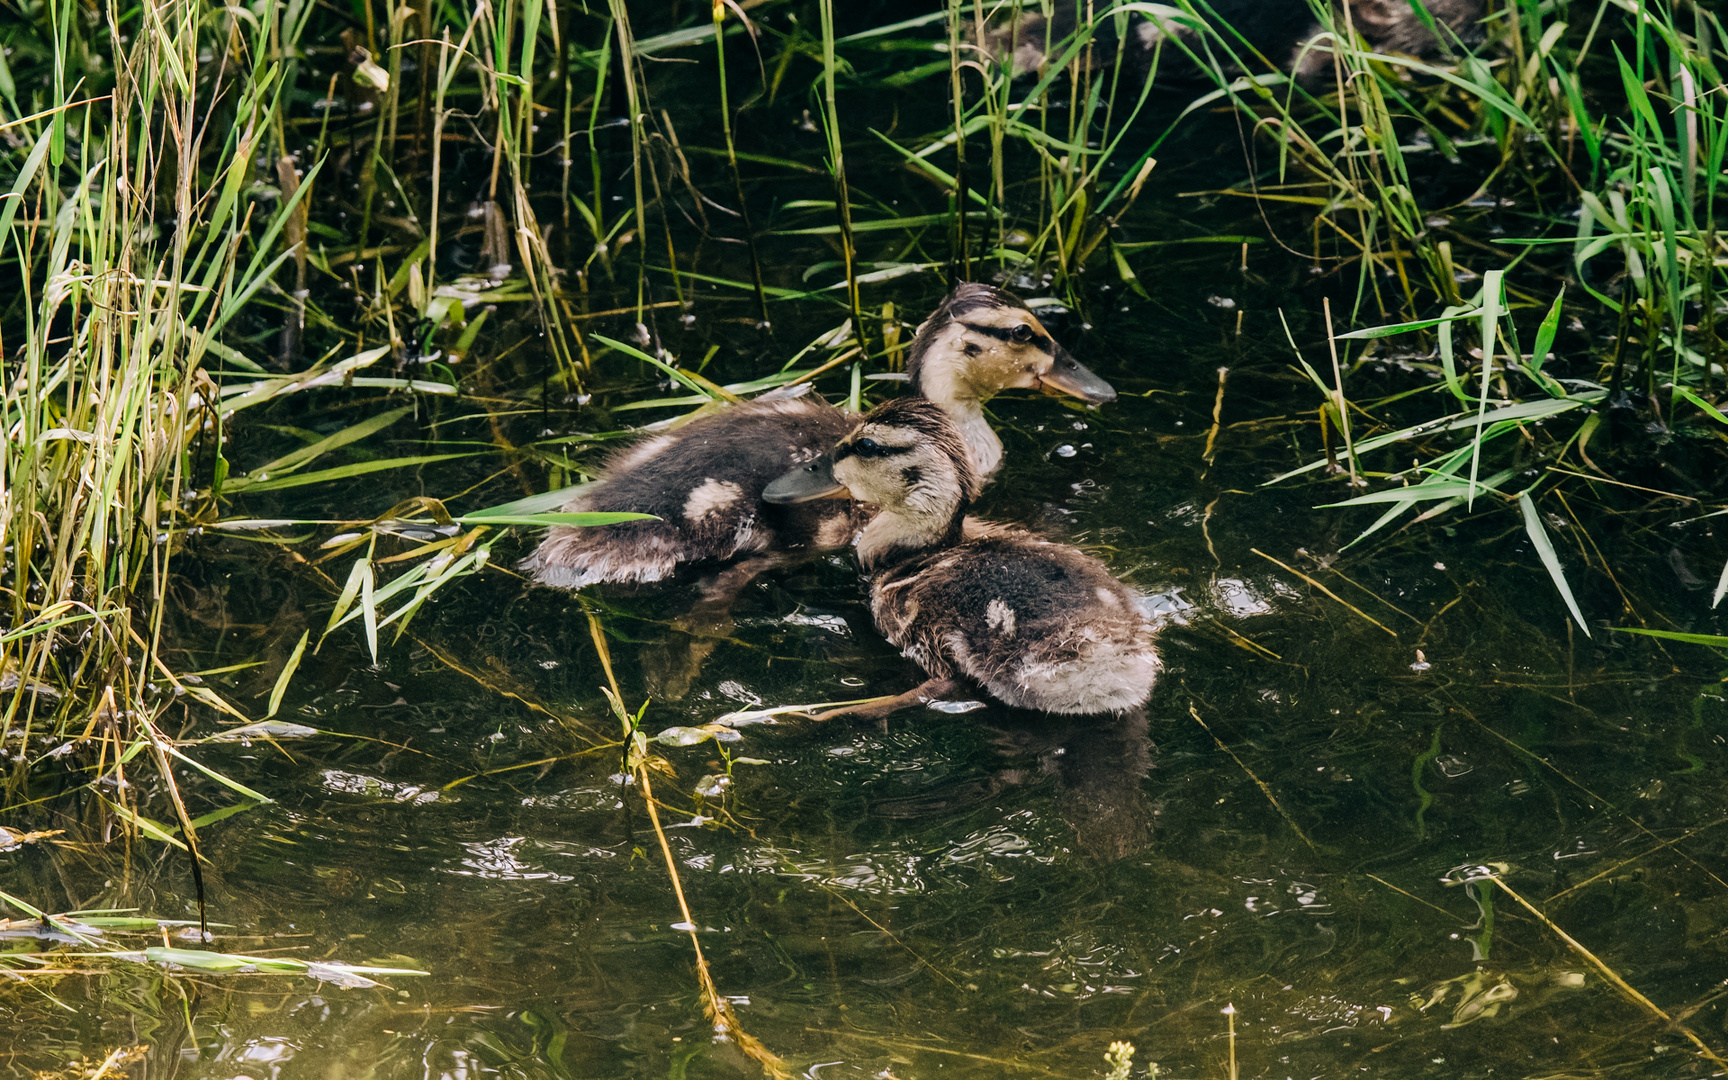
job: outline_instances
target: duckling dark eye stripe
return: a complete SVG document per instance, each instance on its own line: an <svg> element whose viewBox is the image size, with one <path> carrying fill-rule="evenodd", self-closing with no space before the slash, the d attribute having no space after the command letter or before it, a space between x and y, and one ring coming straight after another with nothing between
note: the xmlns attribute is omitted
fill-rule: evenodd
<svg viewBox="0 0 1728 1080"><path fill-rule="evenodd" d="M864 453L860 453L854 444L843 444L835 449L833 459L837 462L851 456L870 457L882 457L899 455L911 452L914 447L908 446L895 446L878 444L874 450Z"/></svg>
<svg viewBox="0 0 1728 1080"><path fill-rule="evenodd" d="M962 322L960 323L968 329L1002 341L1013 341L1012 329ZM1025 344L1032 344L1047 354L1053 354L1053 342L1048 337L1038 336L1028 340Z"/></svg>

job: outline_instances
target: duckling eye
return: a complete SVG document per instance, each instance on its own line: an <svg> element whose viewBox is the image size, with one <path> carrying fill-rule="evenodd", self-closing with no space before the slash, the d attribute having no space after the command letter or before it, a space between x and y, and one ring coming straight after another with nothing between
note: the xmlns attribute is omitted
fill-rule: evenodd
<svg viewBox="0 0 1728 1080"><path fill-rule="evenodd" d="M1019 324L1010 330L1010 335L1015 342L1024 343L1031 341L1034 337L1034 333L1031 327L1026 324Z"/></svg>
<svg viewBox="0 0 1728 1080"><path fill-rule="evenodd" d="M865 457L871 457L880 456L884 448L871 438L863 438L853 444L854 453L858 456Z"/></svg>

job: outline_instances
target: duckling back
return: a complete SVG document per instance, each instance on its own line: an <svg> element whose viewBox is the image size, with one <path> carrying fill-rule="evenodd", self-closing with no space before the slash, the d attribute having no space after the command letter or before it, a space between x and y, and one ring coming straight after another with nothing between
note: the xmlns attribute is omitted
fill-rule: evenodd
<svg viewBox="0 0 1728 1080"><path fill-rule="evenodd" d="M854 506L840 501L769 507L760 500L763 488L787 469L817 456L850 431L854 419L818 398L743 403L627 448L608 460L600 478L564 506L566 512L617 511L653 514L657 518L594 528L555 526L520 567L539 584L571 590L598 582L637 583L658 581L672 574L681 562L732 558L741 554L798 548L831 549L846 546L855 530Z"/></svg>
<svg viewBox="0 0 1728 1080"><path fill-rule="evenodd" d="M1135 596L1098 561L1076 549L1017 532L1001 532L910 559L878 572L872 579L872 608L878 625L886 637L937 678L965 675L1002 701L1016 707L1068 714L1114 713L1146 703L1160 667L1151 626L1135 605Z"/></svg>

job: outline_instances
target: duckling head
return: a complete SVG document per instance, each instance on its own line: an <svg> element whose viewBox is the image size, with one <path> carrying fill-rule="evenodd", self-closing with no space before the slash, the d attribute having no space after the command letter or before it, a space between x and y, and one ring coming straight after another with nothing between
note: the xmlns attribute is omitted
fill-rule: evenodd
<svg viewBox="0 0 1728 1080"><path fill-rule="evenodd" d="M958 427L980 476L988 477L1001 465L1002 445L983 416L982 403L1003 390L1021 388L1074 397L1091 404L1115 401L1116 393L1110 384L1082 365L1056 341L1031 310L1015 295L985 283L960 283L919 328L911 348L908 367L914 391L945 409Z"/></svg>
<svg viewBox="0 0 1728 1080"><path fill-rule="evenodd" d="M859 536L858 553L866 571L896 557L958 542L965 511L979 491L980 482L961 434L944 410L929 401L908 397L891 400L870 412L834 449L769 484L762 496L769 503L793 503L825 498L849 498L876 505L880 510Z"/></svg>
<svg viewBox="0 0 1728 1080"><path fill-rule="evenodd" d="M908 368L912 383L921 395L945 406L954 401L983 401L1006 389L1024 388L1071 396L1094 405L1116 400L1114 387L1082 365L1058 343L1023 301L1002 289L983 283L960 283L919 328L911 347Z"/></svg>

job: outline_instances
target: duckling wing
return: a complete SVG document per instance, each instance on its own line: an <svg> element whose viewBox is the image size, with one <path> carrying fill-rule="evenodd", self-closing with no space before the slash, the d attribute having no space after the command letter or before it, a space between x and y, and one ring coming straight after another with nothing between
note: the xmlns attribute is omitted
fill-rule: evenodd
<svg viewBox="0 0 1728 1080"><path fill-rule="evenodd" d="M937 677L960 672L1009 705L1060 713L1103 713L1130 708L1146 702L1159 667L1149 624L1135 606L1133 593L1097 561L1074 548L1021 535L971 541L895 569L875 582L871 601L882 632Z"/></svg>
<svg viewBox="0 0 1728 1080"><path fill-rule="evenodd" d="M653 582L672 574L681 562L731 558L739 554L806 547L837 548L849 542L854 528L852 503L822 502L781 507L764 504L760 494L769 482L834 445L851 430L852 419L821 400L803 399L745 403L631 446L607 461L600 478L564 507L567 512L602 511L649 513L658 519L598 527L554 526L522 566L539 584L572 589L598 582Z"/></svg>

